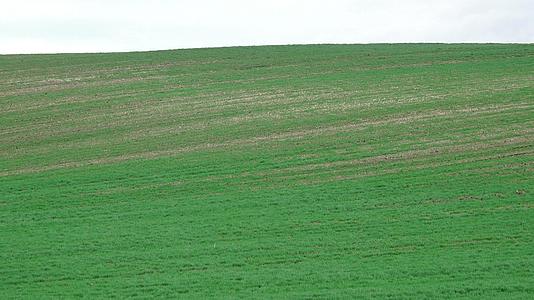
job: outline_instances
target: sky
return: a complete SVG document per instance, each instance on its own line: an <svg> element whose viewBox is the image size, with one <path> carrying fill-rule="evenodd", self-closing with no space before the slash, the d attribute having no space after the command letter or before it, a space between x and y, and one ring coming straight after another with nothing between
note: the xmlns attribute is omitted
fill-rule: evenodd
<svg viewBox="0 0 534 300"><path fill-rule="evenodd" d="M0 0L0 54L32 53L112 52L229 46L334 43L463 42L534 43L534 0L528 0L337 0L218 0L185 0L181 1L159 0L12 0Z"/></svg>

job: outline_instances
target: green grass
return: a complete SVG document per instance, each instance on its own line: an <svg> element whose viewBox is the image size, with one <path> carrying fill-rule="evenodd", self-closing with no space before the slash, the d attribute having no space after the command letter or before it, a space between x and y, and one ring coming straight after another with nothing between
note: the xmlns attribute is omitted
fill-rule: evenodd
<svg viewBox="0 0 534 300"><path fill-rule="evenodd" d="M489 298L524 299L534 297L534 45L449 45L427 44L423 45L328 45L249 47L106 54L19 55L0 56L0 298L146 297L223 298Z"/></svg>

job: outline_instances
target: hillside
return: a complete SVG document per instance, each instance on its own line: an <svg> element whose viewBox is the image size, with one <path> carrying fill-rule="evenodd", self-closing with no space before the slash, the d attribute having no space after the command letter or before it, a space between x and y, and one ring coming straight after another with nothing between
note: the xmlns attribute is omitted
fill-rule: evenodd
<svg viewBox="0 0 534 300"><path fill-rule="evenodd" d="M3 298L114 297L158 297L323 298L342 297L413 298L467 297L524 299L534 297L534 45L400 45L326 45L246 47L107 54L0 55L0 288Z"/></svg>

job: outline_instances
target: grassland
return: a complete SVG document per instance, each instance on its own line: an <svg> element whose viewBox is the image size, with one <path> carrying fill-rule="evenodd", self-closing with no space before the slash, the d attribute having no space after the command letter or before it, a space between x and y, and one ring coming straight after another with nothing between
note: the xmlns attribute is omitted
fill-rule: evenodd
<svg viewBox="0 0 534 300"><path fill-rule="evenodd" d="M0 298L146 297L317 298L534 298L534 45L421 45L332 45L251 47L106 54L25 55L0 56Z"/></svg>

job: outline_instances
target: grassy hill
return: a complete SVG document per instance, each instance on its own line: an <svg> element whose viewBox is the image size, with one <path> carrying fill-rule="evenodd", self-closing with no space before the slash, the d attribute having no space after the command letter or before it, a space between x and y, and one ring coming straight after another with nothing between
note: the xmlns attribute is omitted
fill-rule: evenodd
<svg viewBox="0 0 534 300"><path fill-rule="evenodd" d="M524 299L534 297L534 45L433 45L326 45L224 48L131 53L0 56L0 287L2 298L117 297L177 297L305 298L326 297L428 298L451 297Z"/></svg>

